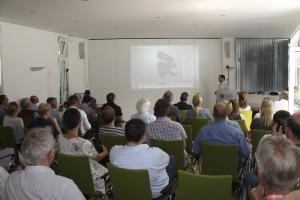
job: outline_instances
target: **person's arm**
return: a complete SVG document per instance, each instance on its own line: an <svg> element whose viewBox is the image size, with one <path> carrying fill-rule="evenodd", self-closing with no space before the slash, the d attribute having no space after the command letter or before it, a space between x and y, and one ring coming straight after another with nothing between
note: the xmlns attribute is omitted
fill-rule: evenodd
<svg viewBox="0 0 300 200"><path fill-rule="evenodd" d="M103 151L99 153L95 156L95 160L98 161L99 161L106 157L109 153L104 145L102 145Z"/></svg>
<svg viewBox="0 0 300 200"><path fill-rule="evenodd" d="M158 148L157 148L152 149L158 152L156 152L157 154L157 161L155 162L154 163L158 169L164 169L168 166L170 159L169 155L165 152L162 150Z"/></svg>
<svg viewBox="0 0 300 200"><path fill-rule="evenodd" d="M82 117L83 123L83 127L86 131L87 130L91 129L91 126L88 120L86 113L83 111L81 112L80 112Z"/></svg>
<svg viewBox="0 0 300 200"><path fill-rule="evenodd" d="M54 128L56 133L58 134L62 133L61 129L60 128L56 119L57 118L49 117L49 119L51 122L53 126L53 128Z"/></svg>

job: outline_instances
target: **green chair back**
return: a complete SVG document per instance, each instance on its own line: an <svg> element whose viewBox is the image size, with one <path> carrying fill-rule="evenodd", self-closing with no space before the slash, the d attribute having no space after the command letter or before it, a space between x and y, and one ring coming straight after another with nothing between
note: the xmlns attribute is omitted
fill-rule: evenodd
<svg viewBox="0 0 300 200"><path fill-rule="evenodd" d="M10 127L0 127L0 148L16 148L16 143L15 138L13 133L13 129Z"/></svg>
<svg viewBox="0 0 300 200"><path fill-rule="evenodd" d="M124 145L126 144L126 140L125 136L115 136L108 133L101 133L103 132L99 133L99 137L102 144L106 147L109 152L111 148L116 145Z"/></svg>
<svg viewBox="0 0 300 200"><path fill-rule="evenodd" d="M201 164L202 173L206 175L231 175L234 181L238 179L238 147L237 145L225 144L209 144L202 142L201 143L201 152L202 166Z"/></svg>
<svg viewBox="0 0 300 200"><path fill-rule="evenodd" d="M185 121L185 119L187 115L188 110L180 110L180 114L181 114L182 121Z"/></svg>
<svg viewBox="0 0 300 200"><path fill-rule="evenodd" d="M152 195L151 191L149 178L148 171L144 169L125 169L116 167L109 163L107 165L110 176L113 189L113 191L114 199L121 200L152 200Z"/></svg>
<svg viewBox="0 0 300 200"><path fill-rule="evenodd" d="M192 126L190 125L183 125L184 128L187 136L186 143L186 149L187 153L191 155L193 154L192 147Z"/></svg>
<svg viewBox="0 0 300 200"><path fill-rule="evenodd" d="M248 133L246 124L245 120L236 120L236 121L239 125L239 126L244 133L247 133L247 131Z"/></svg>
<svg viewBox="0 0 300 200"><path fill-rule="evenodd" d="M22 118L24 123L24 127L28 128L29 129L30 129L32 124L33 118L31 117L24 117Z"/></svg>
<svg viewBox="0 0 300 200"><path fill-rule="evenodd" d="M218 176L206 175L198 175L183 171L179 170L178 172L179 182L179 186L178 184L179 190L178 195L177 195L179 200L197 200L201 199L206 200L231 200L232 181L232 177L229 175Z"/></svg>
<svg viewBox="0 0 300 200"><path fill-rule="evenodd" d="M173 121L176 121L176 116L172 116L174 115L168 117Z"/></svg>
<svg viewBox="0 0 300 200"><path fill-rule="evenodd" d="M62 176L69 178L74 181L83 194L90 196L93 196L94 192L94 186L91 172L89 160L87 156L82 156L68 155L60 153L57 154L57 159L59 166L59 174Z"/></svg>
<svg viewBox="0 0 300 200"><path fill-rule="evenodd" d="M170 155L174 155L176 162L176 168L179 169L184 169L184 152L183 141L179 140L173 141L166 141L151 139L151 145L157 147L161 149Z"/></svg>
<svg viewBox="0 0 300 200"><path fill-rule="evenodd" d="M248 130L250 130L250 126L252 121L252 111L240 111L240 114L243 114L245 116L246 126Z"/></svg>
<svg viewBox="0 0 300 200"><path fill-rule="evenodd" d="M208 125L209 120L205 118L199 119L190 118L186 118L185 123L185 125L191 125L192 127L192 141L194 141L194 139L195 139L197 135L200 131L202 127Z"/></svg>
<svg viewBox="0 0 300 200"><path fill-rule="evenodd" d="M272 131L261 130L257 130L253 129L252 131L251 129L251 133L252 149L252 153L255 154L257 147L260 141L263 136L268 134L272 134Z"/></svg>

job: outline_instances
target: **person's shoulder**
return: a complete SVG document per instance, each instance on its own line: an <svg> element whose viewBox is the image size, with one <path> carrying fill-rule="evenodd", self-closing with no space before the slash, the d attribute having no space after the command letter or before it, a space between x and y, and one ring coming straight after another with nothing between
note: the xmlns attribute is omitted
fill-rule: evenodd
<svg viewBox="0 0 300 200"><path fill-rule="evenodd" d="M123 145L116 145L112 147L110 151L110 156L112 156L112 157L119 154L119 152L123 152L125 148L125 146Z"/></svg>

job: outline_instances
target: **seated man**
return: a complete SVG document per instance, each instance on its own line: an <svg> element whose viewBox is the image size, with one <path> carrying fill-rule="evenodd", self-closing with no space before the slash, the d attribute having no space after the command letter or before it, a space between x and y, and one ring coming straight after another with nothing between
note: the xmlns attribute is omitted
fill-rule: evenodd
<svg viewBox="0 0 300 200"><path fill-rule="evenodd" d="M188 104L187 105L188 93L186 92L182 92L180 98L180 102L179 102L176 104L173 105L175 106L180 110L192 110L193 108L193 106Z"/></svg>
<svg viewBox="0 0 300 200"><path fill-rule="evenodd" d="M25 160L27 165L25 169L20 171L16 171L9 175L6 185L5 194L7 200L18 200L22 199L26 200L43 199L61 199L84 200L85 198L73 181L67 178L55 175L54 171L49 167L55 156L55 141L49 129L45 128L37 128L31 130L26 136L22 145L22 155Z"/></svg>
<svg viewBox="0 0 300 200"><path fill-rule="evenodd" d="M24 118L28 117L33 118L37 117L39 115L33 111L32 108L32 104L29 98L22 98L20 102L21 111L20 112L18 115L19 117Z"/></svg>
<svg viewBox="0 0 300 200"><path fill-rule="evenodd" d="M295 147L293 143L287 139L283 137L279 136L269 136L262 139L259 144L257 148L256 154L256 158L258 167L258 174L261 179L260 185L252 189L252 195L254 200L259 200L264 199L269 200L273 199L277 200L281 200L283 196L291 191L296 187L297 181L300 176L300 152L297 147Z"/></svg>
<svg viewBox="0 0 300 200"><path fill-rule="evenodd" d="M91 103L91 97L89 96L84 96L82 100L82 104L78 106L79 108L80 109L84 111L86 113L89 120L89 121L93 123L96 119L96 114L95 110L94 110L90 107Z"/></svg>
<svg viewBox="0 0 300 200"><path fill-rule="evenodd" d="M124 135L124 129L123 127L119 127L115 126L115 123L116 117L114 109L110 106L106 106L102 111L102 114L103 120L105 123L106 124L99 128L99 132L103 133L107 133L113 135Z"/></svg>
<svg viewBox="0 0 300 200"><path fill-rule="evenodd" d="M97 102L95 98L91 96L91 91L89 90L85 90L84 96L89 96L91 99L91 103L89 105L95 112L97 107Z"/></svg>
<svg viewBox="0 0 300 200"><path fill-rule="evenodd" d="M62 114L58 109L58 103L56 98L54 97L49 97L48 99L47 97L47 102L51 107L51 117L55 118L56 119L58 123L61 128L63 127L62 120Z"/></svg>
<svg viewBox="0 0 300 200"><path fill-rule="evenodd" d="M5 95L0 95L0 117L4 117L6 113L6 109L8 105L9 101L7 96Z"/></svg>
<svg viewBox="0 0 300 200"><path fill-rule="evenodd" d="M107 103L103 104L102 109L102 111L105 107L109 106L113 108L116 116L115 125L121 127L123 122L124 122L123 115L121 107L116 104L115 105L115 101L116 95L113 93L109 93L108 95L107 93L106 100L107 98Z"/></svg>
<svg viewBox="0 0 300 200"><path fill-rule="evenodd" d="M33 95L30 97L30 100L32 104L32 110L34 110L34 111L38 109L39 98L37 96Z"/></svg>
<svg viewBox="0 0 300 200"><path fill-rule="evenodd" d="M179 109L175 106L171 104L171 103L173 99L173 94L172 92L168 90L169 91L166 91L163 95L163 99L167 100L170 104L170 107L169 111L167 115L170 117L170 116L174 116L176 117L176 121L180 123L182 123L182 120L181 115Z"/></svg>
<svg viewBox="0 0 300 200"><path fill-rule="evenodd" d="M146 126L144 122L140 119L132 119L126 124L125 129L125 135L127 139L127 145L123 146L119 145L112 148L110 152L110 162L114 165L121 168L132 169L147 169L149 174L150 184L153 198L158 198L161 194L160 192L164 189L175 176L176 175L170 175L176 173L169 173L169 176L166 168L167 168L170 159L169 155L160 149L155 147L150 147L146 144L144 144L146 140L146 136L145 131ZM175 163L174 166L172 171L176 171Z"/></svg>
<svg viewBox="0 0 300 200"><path fill-rule="evenodd" d="M199 156L201 156L201 141L208 143L217 144L235 144L239 146L239 166L241 166L243 159L250 157L251 151L249 147L245 137L242 131L232 126L226 122L226 111L227 113L226 106L222 103L217 103L214 107L213 115L216 120L203 127L196 137L193 146L194 153Z"/></svg>

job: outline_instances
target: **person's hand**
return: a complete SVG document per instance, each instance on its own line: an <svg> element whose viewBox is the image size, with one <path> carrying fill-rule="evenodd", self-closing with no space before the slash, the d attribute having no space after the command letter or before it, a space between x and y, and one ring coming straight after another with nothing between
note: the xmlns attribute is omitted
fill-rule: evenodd
<svg viewBox="0 0 300 200"><path fill-rule="evenodd" d="M104 145L102 145L103 153L105 153L107 156L109 153L107 149Z"/></svg>
<svg viewBox="0 0 300 200"><path fill-rule="evenodd" d="M253 200L262 200L264 196L264 188L262 184L261 184L256 187L251 189L251 195L252 193Z"/></svg>

